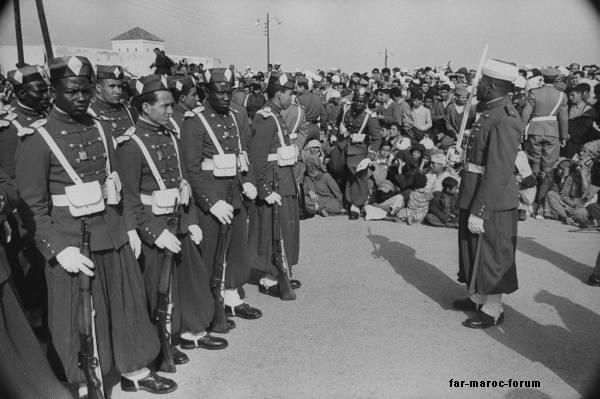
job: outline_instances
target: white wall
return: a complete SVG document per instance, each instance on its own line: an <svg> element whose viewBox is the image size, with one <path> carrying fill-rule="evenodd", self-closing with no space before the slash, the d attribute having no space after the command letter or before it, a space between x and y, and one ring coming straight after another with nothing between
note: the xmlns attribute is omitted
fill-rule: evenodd
<svg viewBox="0 0 600 399"><path fill-rule="evenodd" d="M88 48L59 45L53 46L54 57L74 55L85 56L94 64L104 64L108 65L115 64L121 65L132 74L138 76L147 75L154 71L148 67L155 61L155 55L152 51L139 54L115 51L106 49ZM16 46L0 46L0 71L4 76L8 70L15 69L15 65L17 61L17 53ZM25 63L44 65L44 47L41 45L26 45L24 49ZM183 58L187 59L188 63L203 63L206 69L214 66L214 59L209 57L203 57L179 55L166 54L176 62ZM152 49L158 46L153 45Z"/></svg>

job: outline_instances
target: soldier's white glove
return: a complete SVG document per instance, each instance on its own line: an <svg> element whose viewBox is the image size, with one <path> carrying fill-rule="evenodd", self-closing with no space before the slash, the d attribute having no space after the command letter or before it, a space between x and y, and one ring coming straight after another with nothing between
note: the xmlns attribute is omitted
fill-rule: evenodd
<svg viewBox="0 0 600 399"><path fill-rule="evenodd" d="M136 260L139 256L141 252L141 241L138 234L136 230L130 230L128 231L129 241L130 245L133 251L136 258Z"/></svg>
<svg viewBox="0 0 600 399"><path fill-rule="evenodd" d="M223 224L231 224L233 217L234 208L224 200L219 200L210 208L210 212Z"/></svg>
<svg viewBox="0 0 600 399"><path fill-rule="evenodd" d="M366 159L361 160L357 166L356 169L357 172L359 172L368 168L371 162L372 161L368 158L364 158Z"/></svg>
<svg viewBox="0 0 600 399"><path fill-rule="evenodd" d="M278 193L274 192L273 192L266 197L265 196L265 201L270 205L274 205L272 204L277 203L280 207L281 205L281 197Z"/></svg>
<svg viewBox="0 0 600 399"><path fill-rule="evenodd" d="M195 224L193 225L189 225L188 228L192 241L197 245L199 245L202 240L203 236L202 230L201 230L200 226Z"/></svg>
<svg viewBox="0 0 600 399"><path fill-rule="evenodd" d="M242 188L243 186L243 193L248 199L253 200L256 198L257 194L257 190L255 186L251 183L247 182L242 184Z"/></svg>
<svg viewBox="0 0 600 399"><path fill-rule="evenodd" d="M74 273L82 272L90 277L94 275L93 271L91 270L94 266L93 262L88 258L80 253L79 248L70 246L61 251L56 257L56 258L59 263L67 272Z"/></svg>
<svg viewBox="0 0 600 399"><path fill-rule="evenodd" d="M484 220L476 215L470 214L468 220L468 229L474 234L483 234L484 232Z"/></svg>
<svg viewBox="0 0 600 399"><path fill-rule="evenodd" d="M159 236L155 241L156 246L161 249L166 249L175 254L181 252L181 243L177 237L168 231L166 228Z"/></svg>

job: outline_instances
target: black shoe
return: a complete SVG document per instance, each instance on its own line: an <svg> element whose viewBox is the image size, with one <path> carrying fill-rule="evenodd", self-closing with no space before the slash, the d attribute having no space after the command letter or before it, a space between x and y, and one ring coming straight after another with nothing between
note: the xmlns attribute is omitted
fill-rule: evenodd
<svg viewBox="0 0 600 399"><path fill-rule="evenodd" d="M295 279L291 279L290 281L291 285L294 290L300 288L302 284L301 283L300 281Z"/></svg>
<svg viewBox="0 0 600 399"><path fill-rule="evenodd" d="M351 211L349 214L349 220L358 220L359 218L359 213L354 211Z"/></svg>
<svg viewBox="0 0 600 399"><path fill-rule="evenodd" d="M245 319L257 319L261 317L263 313L259 309L252 307L245 303L234 307L233 309L229 306L225 304L225 311L226 315L230 317L235 316Z"/></svg>
<svg viewBox="0 0 600 399"><path fill-rule="evenodd" d="M259 285L259 292L263 294L269 295L275 297L280 297L280 294L279 285L277 284L270 287L266 287L260 284ZM302 285L300 281L295 279L291 279L290 282L292 289L295 290L301 287L301 285Z"/></svg>
<svg viewBox="0 0 600 399"><path fill-rule="evenodd" d="M485 329L490 327L499 325L503 322L504 316L504 311L497 319L491 316L480 310L479 310L475 317L466 320L462 323L465 327L477 329Z"/></svg>
<svg viewBox="0 0 600 399"><path fill-rule="evenodd" d="M210 350L215 350L224 349L228 346L228 342L224 338L215 337L209 334L207 334L202 337L195 340L188 340L180 337L180 345L182 349L189 350L199 348Z"/></svg>
<svg viewBox="0 0 600 399"><path fill-rule="evenodd" d="M175 365L180 365L185 364L189 362L189 359L187 355L175 347L172 347L172 352Z"/></svg>
<svg viewBox="0 0 600 399"><path fill-rule="evenodd" d="M595 274L591 274L587 282L588 285L593 286L600 286L600 275Z"/></svg>
<svg viewBox="0 0 600 399"><path fill-rule="evenodd" d="M173 392L177 389L177 384L172 380L161 376L150 371L149 375L137 381L137 387L135 382L127 378L121 376L121 389L126 392L135 392L139 390L143 390L155 394L165 394Z"/></svg>
<svg viewBox="0 0 600 399"><path fill-rule="evenodd" d="M228 330L231 330L236 328L236 323L231 319L227 318L226 321L226 325Z"/></svg>
<svg viewBox="0 0 600 399"><path fill-rule="evenodd" d="M464 298L466 299L456 300L452 303L453 308L457 310L466 311L470 311L475 312L479 310L481 306L481 305L477 304L474 302L469 298Z"/></svg>

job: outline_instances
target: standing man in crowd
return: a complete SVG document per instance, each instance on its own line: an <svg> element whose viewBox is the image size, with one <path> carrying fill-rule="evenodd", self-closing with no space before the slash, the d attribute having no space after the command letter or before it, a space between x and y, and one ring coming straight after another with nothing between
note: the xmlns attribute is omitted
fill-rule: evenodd
<svg viewBox="0 0 600 399"><path fill-rule="evenodd" d="M552 169L558 160L561 146L565 145L568 138L568 121L567 96L553 85L560 73L556 68L546 68L541 71L544 83L541 87L531 90L522 117L523 121L528 123L525 132L525 139L524 148L528 156L533 174L538 178L538 190L545 177ZM542 203L537 205L541 207Z"/></svg>
<svg viewBox="0 0 600 399"><path fill-rule="evenodd" d="M102 121L107 133L110 133L115 143L121 142L125 139L119 138L129 129L134 126L137 114L126 105L120 102L123 90L123 82L124 72L122 67L117 65L96 65L96 94L91 103L88 112L93 116Z"/></svg>
<svg viewBox="0 0 600 399"><path fill-rule="evenodd" d="M327 114L323 103L320 96L309 91L309 82L307 78L303 76L298 78L296 88L298 103L304 107L306 115L306 120L308 128L307 136L306 140L309 141L313 139L320 140L320 132L318 124L320 120L324 124L327 120Z"/></svg>
<svg viewBox="0 0 600 399"><path fill-rule="evenodd" d="M258 191L258 198L256 202L256 211L250 215L250 241L253 263L252 267L261 273L259 291L279 298L280 292L277 279L278 271L272 263L273 247L273 206L276 202L279 206L281 233L284 243L284 249L290 269L298 263L299 255L299 207L297 197L297 190L293 168L295 163L293 159L289 162L280 154L280 149L290 147L289 131L281 115L281 111L290 108L295 81L289 73L272 73L269 79L267 90L268 101L262 109L258 111L252 126L252 138L249 144L249 157L255 171ZM300 282L292 280L292 288L298 288ZM275 191L274 183L276 178L279 189Z"/></svg>
<svg viewBox="0 0 600 399"><path fill-rule="evenodd" d="M174 391L178 387L174 381L160 376L147 368L159 354L159 343L155 328L150 321L146 305L143 279L133 251L139 251L140 240L134 230L127 231L118 196L117 177L112 169L115 160L113 146L99 123L95 122L87 112L93 94L91 62L85 57L68 56L49 60L50 80L55 93L54 106L47 118L36 121L20 143L16 161L17 184L23 199L31 212L36 225L35 238L38 247L48 262L45 271L48 284L48 325L51 336L50 344L59 378L64 378L76 391L85 380L78 365L79 331L79 272L93 277L91 293L95 307L95 340L97 344L100 369L107 374L113 367L122 375L121 386L124 391L145 390L154 393L166 393ZM91 259L80 252L82 216L89 227ZM110 201L104 198L102 186L105 192L111 192Z"/></svg>
<svg viewBox="0 0 600 399"><path fill-rule="evenodd" d="M515 258L517 234L518 187L514 175L515 162L523 130L523 126L518 113L510 101L508 94L512 89L512 82L518 77L518 70L513 64L495 60L489 60L483 64L482 77L477 88L477 98L480 103L481 114L468 139L465 161L465 172L461 181L458 200L459 214L459 266L458 281L466 284L470 294L469 298L455 301L453 305L457 309L476 312L475 316L463 322L466 327L482 329L503 323L502 294L509 294L518 289Z"/></svg>
<svg viewBox="0 0 600 399"><path fill-rule="evenodd" d="M339 145L345 154L346 174L345 197L350 206L349 218L354 221L359 218L361 210L366 203L369 191L368 182L368 168L370 161L377 153L382 140L381 131L376 114L367 108L370 95L368 90L362 87L355 90L351 106L345 109L338 118L339 132Z"/></svg>
<svg viewBox="0 0 600 399"><path fill-rule="evenodd" d="M250 267L248 259L248 233L246 208L243 203L244 197L250 200L256 199L256 190L254 172L251 164L247 163L247 144L250 134L249 123L245 109L231 101L233 86L233 74L230 69L222 68L205 70L204 77L208 92L207 100L203 104L186 113L181 132L184 164L187 171L194 198L199 208L200 225L204 238L201 244L202 253L210 268L214 267L219 234L219 229L222 224L231 224L230 240L226 254L226 262L223 295L226 313L230 316L235 316L247 319L259 319L263 313L243 301L238 290L247 283L250 275ZM219 163L228 154L235 155L235 163L226 165L230 173L220 173L217 167L226 166ZM232 203L227 203L226 198L230 186L233 192Z"/></svg>
<svg viewBox="0 0 600 399"><path fill-rule="evenodd" d="M150 65L150 68L155 68L154 74L161 75L171 75L171 69L175 64L165 53L165 51L155 47L154 52L156 56L154 63Z"/></svg>

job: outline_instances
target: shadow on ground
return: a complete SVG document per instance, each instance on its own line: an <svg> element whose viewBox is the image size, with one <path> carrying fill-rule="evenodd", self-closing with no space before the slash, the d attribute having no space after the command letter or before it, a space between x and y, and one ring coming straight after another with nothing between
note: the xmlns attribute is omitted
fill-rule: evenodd
<svg viewBox="0 0 600 399"><path fill-rule="evenodd" d="M534 298L535 302L547 304L555 308L566 327L539 324L508 305L504 305L506 321L500 326L484 330L490 337L533 362L539 362L558 376L581 395L588 397L595 383L600 364L599 359L600 337L600 315L564 297L542 290ZM421 292L436 302L444 309L450 309L453 299L465 297L465 288L460 284L452 280L435 266L416 257L415 249L381 235L369 234L368 237L374 247L373 256L385 258L397 273ZM577 278L582 278L590 272L590 268L547 248L528 238L519 238L519 249L533 256L547 260L563 269ZM541 391L516 389L508 393L507 398L522 398L526 397L547 398ZM512 379L533 380L534 376L517 376Z"/></svg>
<svg viewBox="0 0 600 399"><path fill-rule="evenodd" d="M532 237L528 237L518 236L517 250L530 256L544 260L554 265L559 269L577 279L581 281L586 282L592 270L591 266L576 261L559 252L553 250L539 243Z"/></svg>

